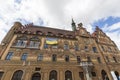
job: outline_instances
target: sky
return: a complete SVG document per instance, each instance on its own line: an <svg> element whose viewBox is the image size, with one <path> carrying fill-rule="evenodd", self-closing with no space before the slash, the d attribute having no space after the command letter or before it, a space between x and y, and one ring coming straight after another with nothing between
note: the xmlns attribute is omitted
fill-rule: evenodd
<svg viewBox="0 0 120 80"><path fill-rule="evenodd" d="M119 2L120 4L120 0L0 0L0 43L1 41L12 26L14 23L14 22L18 21L22 23L23 25L26 24L33 23L34 25L45 26L55 28L63 29L67 30L71 30L71 23L72 17L77 25L78 24L82 22L84 27L91 33L94 31L96 26L98 26L116 43L119 49L120 49L120 9L119 9L120 7Z"/></svg>

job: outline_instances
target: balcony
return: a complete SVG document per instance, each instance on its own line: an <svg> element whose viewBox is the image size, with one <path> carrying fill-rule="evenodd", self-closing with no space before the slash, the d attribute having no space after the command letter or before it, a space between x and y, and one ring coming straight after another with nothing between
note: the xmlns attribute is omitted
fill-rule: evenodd
<svg viewBox="0 0 120 80"><path fill-rule="evenodd" d="M81 61L80 64L81 67L89 66L93 66L93 63L90 61Z"/></svg>

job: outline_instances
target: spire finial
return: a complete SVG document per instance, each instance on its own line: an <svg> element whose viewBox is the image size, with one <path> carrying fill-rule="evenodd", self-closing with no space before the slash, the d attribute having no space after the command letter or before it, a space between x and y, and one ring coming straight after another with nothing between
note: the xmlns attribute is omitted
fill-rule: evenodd
<svg viewBox="0 0 120 80"><path fill-rule="evenodd" d="M72 17L72 24L71 22L72 28L72 30L75 31L76 29L76 25Z"/></svg>

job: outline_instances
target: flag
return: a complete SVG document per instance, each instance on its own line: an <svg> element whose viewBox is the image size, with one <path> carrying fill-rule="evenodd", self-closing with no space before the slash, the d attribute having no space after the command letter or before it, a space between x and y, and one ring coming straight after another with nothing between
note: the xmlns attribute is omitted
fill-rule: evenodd
<svg viewBox="0 0 120 80"><path fill-rule="evenodd" d="M53 45L54 44L58 44L57 38L46 38L46 44Z"/></svg>

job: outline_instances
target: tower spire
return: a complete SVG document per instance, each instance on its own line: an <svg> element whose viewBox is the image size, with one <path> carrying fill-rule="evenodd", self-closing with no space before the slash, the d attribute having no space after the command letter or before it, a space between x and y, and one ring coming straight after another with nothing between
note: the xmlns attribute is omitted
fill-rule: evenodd
<svg viewBox="0 0 120 80"><path fill-rule="evenodd" d="M76 25L72 17L72 24L71 22L72 28L73 29L71 30L76 31Z"/></svg>

